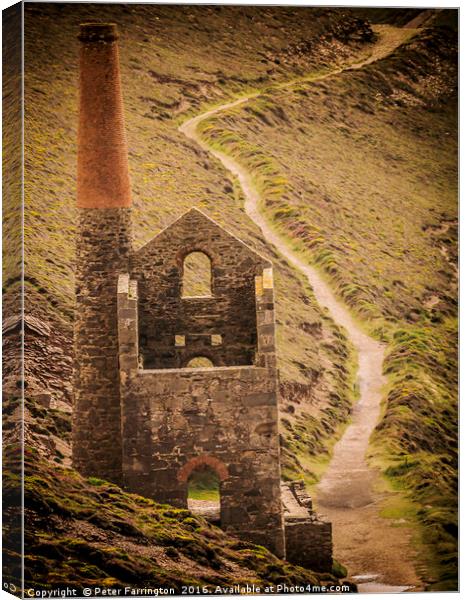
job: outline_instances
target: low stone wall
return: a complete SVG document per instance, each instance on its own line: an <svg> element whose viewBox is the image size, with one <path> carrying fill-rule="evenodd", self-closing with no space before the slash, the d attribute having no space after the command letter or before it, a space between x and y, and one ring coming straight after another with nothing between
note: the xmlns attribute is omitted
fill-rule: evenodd
<svg viewBox="0 0 465 600"><path fill-rule="evenodd" d="M281 486L285 525L286 557L289 562L314 570L322 572L330 572L332 568L332 530L331 523L321 520L312 507L312 501L307 492L303 481L285 482Z"/></svg>
<svg viewBox="0 0 465 600"><path fill-rule="evenodd" d="M332 566L332 530L331 523L321 521L316 518L315 519L288 521L285 522L286 553L286 559L291 563L320 572L331 572Z"/></svg>

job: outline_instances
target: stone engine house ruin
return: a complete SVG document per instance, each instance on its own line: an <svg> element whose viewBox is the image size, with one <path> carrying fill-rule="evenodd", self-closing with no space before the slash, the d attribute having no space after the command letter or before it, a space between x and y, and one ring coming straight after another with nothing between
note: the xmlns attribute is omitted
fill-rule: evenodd
<svg viewBox="0 0 465 600"><path fill-rule="evenodd" d="M119 73L116 26L107 24L81 25L80 115L78 161L78 198L79 220L77 247L75 341L76 358L75 397L73 432L73 462L82 473L109 479L132 491L165 503L187 508L188 479L197 468L208 465L220 479L220 527L242 538L265 546L277 555L308 567L331 570L331 525L318 519L301 483L281 484L278 424L278 382L275 347L274 292L271 264L197 209L191 209L138 250L132 249L130 188ZM200 290L190 288L188 278L192 257L206 268L206 285ZM198 359L209 366L198 368Z"/></svg>
<svg viewBox="0 0 465 600"><path fill-rule="evenodd" d="M118 286L119 359L121 376L123 482L128 488L165 502L187 507L187 480L192 470L205 462L216 471L221 481L221 525L272 549L278 555L284 555L284 542L281 503L277 403L277 385L274 337L274 310L271 265L196 209L192 209L131 256L129 274L119 274ZM211 261L211 296L185 297L182 286L184 263L193 251L206 253ZM198 356L208 357L214 367L204 369L188 368L189 361ZM139 368L139 352L143 361L143 368Z"/></svg>

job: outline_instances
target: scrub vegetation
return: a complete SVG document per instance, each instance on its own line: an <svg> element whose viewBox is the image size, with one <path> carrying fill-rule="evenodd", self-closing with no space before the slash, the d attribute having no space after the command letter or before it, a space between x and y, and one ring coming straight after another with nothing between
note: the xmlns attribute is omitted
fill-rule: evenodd
<svg viewBox="0 0 465 600"><path fill-rule="evenodd" d="M80 596L84 587L114 588L173 588L177 594L182 594L182 586L228 586L252 584L259 586L282 584L295 585L339 584L337 577L343 577L339 568L332 574L317 574L278 559L265 548L235 539L187 510L160 504L143 497L126 493L116 486L94 477L84 478L71 469L53 466L31 449L26 452L25 511L27 522L25 541L26 552L24 568L25 588L51 590L57 587L74 587ZM17 477L7 470L4 475L4 500L7 505L16 493ZM6 547L4 579L20 587L19 570L8 570L15 561ZM20 536L20 520L15 524L8 520L9 529L5 533L10 536ZM9 456L12 466L20 458Z"/></svg>

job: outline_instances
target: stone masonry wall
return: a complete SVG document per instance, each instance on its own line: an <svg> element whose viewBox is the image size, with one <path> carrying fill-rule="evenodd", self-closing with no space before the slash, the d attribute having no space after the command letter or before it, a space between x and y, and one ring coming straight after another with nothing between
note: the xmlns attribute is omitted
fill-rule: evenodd
<svg viewBox="0 0 465 600"><path fill-rule="evenodd" d="M281 483L285 525L286 557L289 562L303 566L307 568L322 572L332 572L332 530L331 523L322 520L312 508L312 501L306 490L303 481Z"/></svg>
<svg viewBox="0 0 465 600"><path fill-rule="evenodd" d="M95 475L117 483L121 482L121 428L119 384L117 312L117 273L126 271L131 244L130 209L122 208L107 209L80 209L80 222L77 246L75 344L75 350L77 358L75 376L75 403L73 413L73 466L84 475Z"/></svg>
<svg viewBox="0 0 465 600"><path fill-rule="evenodd" d="M77 241L75 344L76 369L75 374L75 402L73 414L73 466L84 475L95 475L120 484L122 478L122 451L119 385L117 309L117 280L120 272L127 272L129 254L131 250L131 224L130 217L131 195L119 65L117 25L110 23L85 23L80 26L80 70L77 181L77 203L79 214Z"/></svg>
<svg viewBox="0 0 465 600"><path fill-rule="evenodd" d="M140 347L144 368L183 368L194 356L207 356L215 366L253 365L257 346L257 329L255 299L255 275L261 275L264 267L271 267L270 263L256 254L240 241L226 232L198 210L192 209L135 254L131 263L131 277L138 281L139 295L139 325ZM183 263L186 256L195 251L203 252L210 258L212 267L212 297L182 298ZM185 337L185 345L177 346L174 339L177 335ZM221 344L212 345L211 335L221 335Z"/></svg>
<svg viewBox="0 0 465 600"><path fill-rule="evenodd" d="M128 489L177 506L187 507L188 481L193 470L207 464L216 471L220 479L221 527L245 539L264 545L279 556L284 556L284 533L281 501L273 286L271 264L258 256L199 212L192 211L150 242L143 255L136 255L131 274L120 274L118 286L118 315L121 386L124 484ZM240 334L236 336L228 321L230 315L239 328L250 327L247 338L250 366L222 366L204 369L173 368L153 369L141 368L139 354L140 329L145 330L150 315L159 315L158 327L153 328L154 343L162 337L166 324L183 322L185 327L197 327L196 332L204 331L205 321L195 319L195 312L189 314L190 321L182 321L183 304L176 304L180 296L179 255L170 241L183 239L190 234L188 250L198 249L201 239L216 240L223 263L211 251L215 279L213 297L209 299L216 321L211 333L220 331L226 341L233 340L232 351L223 350L229 360L241 360ZM236 286L251 295L253 302L242 294L236 298ZM189 333L193 329L173 329L171 335ZM154 308L155 301L168 303ZM218 267L226 264L230 273ZM175 308L180 312L171 320Z"/></svg>
<svg viewBox="0 0 465 600"><path fill-rule="evenodd" d="M332 568L332 528L331 523L318 520L315 516L315 520L298 520L294 522L290 522L286 520L285 526L286 548L286 559L291 563L320 572L331 572Z"/></svg>
<svg viewBox="0 0 465 600"><path fill-rule="evenodd" d="M122 389L123 438L124 442L123 457L124 482L128 489L160 501L187 508L187 480L191 471L202 464L208 464L216 470L221 480L221 527L246 539L264 545L281 557L284 553L284 545L280 485L279 448L275 371L271 369L251 367L221 367L212 369L149 370L131 371L124 378Z"/></svg>

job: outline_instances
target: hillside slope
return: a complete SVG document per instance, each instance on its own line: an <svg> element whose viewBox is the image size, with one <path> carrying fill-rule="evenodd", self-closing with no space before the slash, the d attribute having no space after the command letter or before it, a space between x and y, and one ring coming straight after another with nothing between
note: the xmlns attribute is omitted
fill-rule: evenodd
<svg viewBox="0 0 465 600"><path fill-rule="evenodd" d="M75 214L75 150L77 111L77 66L78 45L76 34L80 21L109 18L120 24L122 73L134 198L134 223L135 243L138 248L193 204L199 207L254 248L276 262L278 336L284 412L292 434L285 436L285 472L290 476L303 472L294 448L309 445L312 452L327 452L320 438L329 437L347 417L353 394L351 352L343 335L319 309L306 282L269 248L244 214L240 192L211 159L175 129L181 113L266 82L285 80L291 71L298 75L312 68L322 68L349 57L374 37L366 23L343 12L324 9L303 13L297 9L248 9L244 7L158 7L31 5L26 9L26 137L26 219L26 310L51 326L50 341L44 348L49 365L69 356L74 290L73 286ZM54 373L51 384L38 380L36 362L44 363L40 354L31 358L30 396L41 396L43 386L54 387L52 406L56 408L57 393L61 404L72 399L69 379L61 390ZM241 41L221 33L239 28ZM314 434L323 421L323 433ZM265 47L259 39L268 39Z"/></svg>
<svg viewBox="0 0 465 600"><path fill-rule="evenodd" d="M140 540L128 565L124 549L107 548L111 536L122 545L129 543L110 529L118 511L133 515L132 500L107 484L86 482L70 470L61 470L70 465L70 415L72 408L72 324L74 301L75 180L79 22L108 19L119 24L122 74L134 198L134 231L137 248L194 204L261 253L274 260L278 301L277 312L282 394L284 476L304 475L314 482L317 474L300 461L309 454L326 456L333 435L347 419L354 394L352 351L343 333L318 306L306 281L269 247L242 210L243 199L237 185L226 178L219 166L177 131L178 122L188 112L249 89L345 61L371 43L374 35L367 23L343 11L316 9L309 13L292 8L190 7L103 5L30 4L25 7L25 252L26 446L32 453L26 464L29 528L28 536L28 579L37 584L46 580L63 583L73 577L77 586L105 576L124 584L132 567L149 578L177 581L176 555L144 558L145 533L131 531ZM267 555L251 562L234 553L216 563L216 551L207 552L204 530L192 545L196 558L183 572L193 574L203 560L208 570L194 581L273 580L274 565L285 581L314 580L315 575L296 570ZM107 486L112 502L106 523L98 523L92 533L96 543L84 542L89 531L77 527L76 501L86 518L96 511L94 486ZM11 377L5 408L6 427L14 440L18 416L17 380ZM4 282L5 313L13 316L19 282L11 277ZM17 490L15 452L5 461L13 476L5 482L13 499ZM188 536L184 513L173 517L179 524L181 537ZM104 553L114 566L109 573L102 568ZM231 577L217 574L230 560L238 565L226 569ZM218 531L219 544L236 544ZM8 331L17 333L19 323L12 317ZM162 518L158 508L149 516L152 523ZM65 562L61 544L70 560Z"/></svg>
<svg viewBox="0 0 465 600"><path fill-rule="evenodd" d="M330 574L317 574L278 559L263 547L247 543L226 535L223 531L188 511L158 504L140 496L125 493L118 487L96 478L84 479L73 470L53 467L32 450L26 450L25 515L26 522L24 576L26 589L52 590L69 586L81 596L83 588L158 588L173 589L171 593L182 594L184 586L207 586L211 593L237 586L246 591L246 586L272 586L275 592L278 584L306 586L319 585L340 586L338 579ZM4 552L4 579L20 588L19 557L7 546ZM4 474L4 501L7 506L16 493L17 479L8 469ZM5 535L10 539L20 535L20 523L7 519ZM19 458L6 457L12 467Z"/></svg>
<svg viewBox="0 0 465 600"><path fill-rule="evenodd" d="M383 60L318 81L302 81L284 89L271 89L243 104L214 116L199 125L204 140L244 164L252 173L263 200L261 209L279 233L299 252L328 275L340 297L367 323L373 335L391 345L383 367L390 380L386 403L374 440L373 452L386 473L411 494L425 537L436 557L436 578L441 579L440 587L454 589L456 572L457 380L457 158L456 35L450 28L437 27L424 30Z"/></svg>

